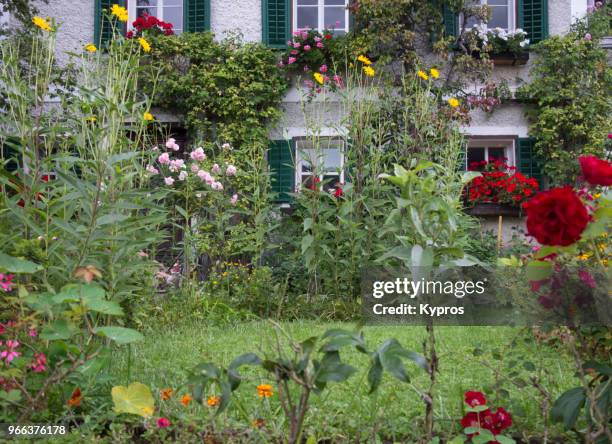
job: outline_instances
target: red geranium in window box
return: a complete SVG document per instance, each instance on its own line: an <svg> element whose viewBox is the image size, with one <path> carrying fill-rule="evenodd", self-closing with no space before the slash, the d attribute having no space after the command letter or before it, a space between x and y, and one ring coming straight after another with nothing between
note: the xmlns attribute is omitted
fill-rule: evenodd
<svg viewBox="0 0 612 444"><path fill-rule="evenodd" d="M138 17L132 24L133 27L136 32L136 36L140 36L146 31L155 34L174 35L173 25L172 23L168 23L158 19L157 17L148 14L144 14ZM134 37L134 33L131 33L127 38Z"/></svg>
<svg viewBox="0 0 612 444"><path fill-rule="evenodd" d="M466 189L466 197L468 202L473 205L482 203L505 204L517 207L521 204L535 195L539 188L538 183L534 178L530 178L519 172L517 172L515 167L508 166L505 159L498 159L491 161L474 162L468 167L472 171L481 171L483 175L472 180L468 185Z"/></svg>

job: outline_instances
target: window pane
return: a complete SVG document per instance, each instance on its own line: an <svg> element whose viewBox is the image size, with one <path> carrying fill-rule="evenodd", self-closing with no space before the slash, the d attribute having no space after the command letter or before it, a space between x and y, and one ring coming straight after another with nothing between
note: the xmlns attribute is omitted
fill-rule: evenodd
<svg viewBox="0 0 612 444"><path fill-rule="evenodd" d="M488 150L489 157L489 161L497 160L502 159L505 157L505 148L503 147L490 147Z"/></svg>
<svg viewBox="0 0 612 444"><path fill-rule="evenodd" d="M137 16L149 15L157 17L157 8L155 7L138 7L137 10Z"/></svg>
<svg viewBox="0 0 612 444"><path fill-rule="evenodd" d="M318 0L298 0L297 3L299 5L316 5L318 4Z"/></svg>
<svg viewBox="0 0 612 444"><path fill-rule="evenodd" d="M491 18L487 24L488 28L492 28L499 27L504 29L508 29L508 8L504 6L491 6L492 11Z"/></svg>
<svg viewBox="0 0 612 444"><path fill-rule="evenodd" d="M507 6L508 4L508 0L488 0L487 3L489 6L498 5L503 6Z"/></svg>
<svg viewBox="0 0 612 444"><path fill-rule="evenodd" d="M325 171L329 172L330 171L340 171L341 165L342 153L337 149L327 149L323 151L324 159L323 157Z"/></svg>
<svg viewBox="0 0 612 444"><path fill-rule="evenodd" d="M137 6L157 6L157 0L137 0Z"/></svg>
<svg viewBox="0 0 612 444"><path fill-rule="evenodd" d="M346 4L345 0L325 0L324 3L324 5L328 6L329 5L339 5L346 6Z"/></svg>
<svg viewBox="0 0 612 444"><path fill-rule="evenodd" d="M481 166L476 166L472 164L479 163L485 160L485 148L468 148L467 163L468 169L474 170L478 170L482 168Z"/></svg>
<svg viewBox="0 0 612 444"><path fill-rule="evenodd" d="M336 7L330 7L326 8L325 7L324 25L329 28L346 29L345 14L345 9Z"/></svg>
<svg viewBox="0 0 612 444"><path fill-rule="evenodd" d="M164 12L163 21L170 23L177 29L182 29L183 25L183 7L164 7Z"/></svg>
<svg viewBox="0 0 612 444"><path fill-rule="evenodd" d="M297 14L297 25L299 29L308 29L312 28L317 29L318 25L318 8L314 7L298 7Z"/></svg>
<svg viewBox="0 0 612 444"><path fill-rule="evenodd" d="M164 0L164 7L169 6L180 6L182 9L183 4L183 0Z"/></svg>

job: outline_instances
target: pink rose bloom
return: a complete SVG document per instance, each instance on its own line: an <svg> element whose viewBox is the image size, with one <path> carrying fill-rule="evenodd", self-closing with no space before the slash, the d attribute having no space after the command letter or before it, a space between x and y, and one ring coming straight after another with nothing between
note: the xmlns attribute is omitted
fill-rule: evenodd
<svg viewBox="0 0 612 444"><path fill-rule="evenodd" d="M176 142L177 141L173 138L169 138L166 143L166 147L169 149L172 149L172 147Z"/></svg>
<svg viewBox="0 0 612 444"><path fill-rule="evenodd" d="M219 174L221 170L219 165L215 163L212 168L211 170L213 174Z"/></svg>
<svg viewBox="0 0 612 444"><path fill-rule="evenodd" d="M316 46L318 47L316 48L323 48L324 46L322 42L320 41L318 41Z"/></svg>
<svg viewBox="0 0 612 444"><path fill-rule="evenodd" d="M174 180L172 177L166 177L164 180L165 184L168 186L172 186L175 181Z"/></svg>
<svg viewBox="0 0 612 444"><path fill-rule="evenodd" d="M166 418L164 417L162 417L158 419L157 424L158 428L166 428L170 426L171 425L170 421Z"/></svg>
<svg viewBox="0 0 612 444"><path fill-rule="evenodd" d="M319 41L320 43L322 39L320 38L322 37L316 36L314 37L314 41L318 43Z"/></svg>
<svg viewBox="0 0 612 444"><path fill-rule="evenodd" d="M237 173L237 169L235 166L231 165L229 165L226 170L226 176L233 176Z"/></svg>
<svg viewBox="0 0 612 444"><path fill-rule="evenodd" d="M238 195L236 194L232 195L232 196L230 200L231 205L235 205L237 203L238 199Z"/></svg>
<svg viewBox="0 0 612 444"><path fill-rule="evenodd" d="M296 49L301 47L301 43L299 42L295 42L293 46L295 49L296 47Z"/></svg>
<svg viewBox="0 0 612 444"><path fill-rule="evenodd" d="M591 41L592 39L592 35L590 33L586 33L584 37L586 39L584 40Z"/></svg>
<svg viewBox="0 0 612 444"><path fill-rule="evenodd" d="M304 51L309 51L311 50L311 46L309 45L305 45L304 47Z"/></svg>
<svg viewBox="0 0 612 444"><path fill-rule="evenodd" d="M198 148L192 152L190 154L191 159L197 161L202 161L206 159L206 156L204 152L203 148L200 147Z"/></svg>
<svg viewBox="0 0 612 444"><path fill-rule="evenodd" d="M286 63L291 64L295 63L297 59L294 57L289 57L288 60L289 61Z"/></svg>
<svg viewBox="0 0 612 444"><path fill-rule="evenodd" d="M192 173L197 173L199 169L199 165L195 163L193 163L190 168Z"/></svg>
<svg viewBox="0 0 612 444"><path fill-rule="evenodd" d="M295 55L296 55L300 52L297 50L292 50L291 49L290 54Z"/></svg>
<svg viewBox="0 0 612 444"><path fill-rule="evenodd" d="M301 36L303 40L304 40L308 38L308 32L304 31L302 31Z"/></svg>
<svg viewBox="0 0 612 444"><path fill-rule="evenodd" d="M188 173L185 171L181 171L178 177L178 178L180 181L184 181L188 177Z"/></svg>
<svg viewBox="0 0 612 444"><path fill-rule="evenodd" d="M211 185L211 187L213 190L222 191L224 189L223 185L219 182L213 182Z"/></svg>
<svg viewBox="0 0 612 444"><path fill-rule="evenodd" d="M184 161L181 159L178 159L170 161L170 165L169 167L170 171L175 172L179 171L180 169L185 167Z"/></svg>
<svg viewBox="0 0 612 444"><path fill-rule="evenodd" d="M6 275L2 273L0 273L0 287L3 291L7 292L11 291L13 285L12 280L14 276L15 275L11 274Z"/></svg>
<svg viewBox="0 0 612 444"><path fill-rule="evenodd" d="M163 165L166 165L170 163L169 153L162 153L158 158L158 162Z"/></svg>
<svg viewBox="0 0 612 444"><path fill-rule="evenodd" d="M329 70L328 69L327 65L323 64L323 66L322 64L319 70L321 73L325 73Z"/></svg>
<svg viewBox="0 0 612 444"><path fill-rule="evenodd" d="M156 169L153 165L149 165L146 167L146 171L153 175L158 174L159 172L157 168Z"/></svg>
<svg viewBox="0 0 612 444"><path fill-rule="evenodd" d="M208 172L203 170L199 170L197 173L197 176L203 181L207 181L207 179L211 177L209 173Z"/></svg>

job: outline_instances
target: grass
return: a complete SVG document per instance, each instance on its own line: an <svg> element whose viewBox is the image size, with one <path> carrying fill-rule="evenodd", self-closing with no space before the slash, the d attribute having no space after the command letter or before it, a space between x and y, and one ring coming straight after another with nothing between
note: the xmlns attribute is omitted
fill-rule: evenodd
<svg viewBox="0 0 612 444"><path fill-rule="evenodd" d="M491 406L501 405L514 415L513 431L526 437L539 435L543 426L539 408L540 398L534 389L502 382L496 387L509 391L506 398L503 392L495 399L495 373L482 362L494 367L507 363L492 358L491 350L506 358L510 353L502 347L517 335L521 340L511 353L533 363L544 376L544 384L555 397L566 389L576 385L570 359L553 348L540 346L532 341L524 341L519 329L508 327L438 327L436 331L440 368L436 390L436 421L438 428L446 434L459 432L458 421L462 415L462 393L467 390L485 390ZM180 393L187 392L187 387L180 388L186 379L188 370L201 362L212 362L227 366L234 357L249 351L272 351L273 326L267 321L247 322L224 326L209 326L204 323L187 321L173 328L147 333L145 341L131 348L128 373L128 352L118 355L113 361L114 383L121 384L137 381L147 384L157 393L163 387L179 388ZM369 396L366 377L367 356L353 351L343 353L344 360L360 369L346 383L332 385L321 395L313 397L307 420L306 433L321 438L374 441L374 437L408 441L419 436L423 405L413 388L386 375L379 390ZM269 405L258 399L255 388L257 384L271 381L259 368L242 371L248 378L237 391L234 403L243 409L230 408L220 419L225 427L249 427L251 418L265 417L272 433L282 433L278 404L274 397ZM396 337L405 348L421 352L425 332L423 327L363 327L366 341L370 349L391 337ZM294 338L300 340L319 334L330 328L353 329L352 324L309 322L282 323L283 328ZM427 375L415 366L408 366L414 387L426 387ZM515 367L519 379L527 381L531 374L520 360ZM180 415L181 404L175 403L175 414ZM478 346L483 352L477 356L472 353Z"/></svg>

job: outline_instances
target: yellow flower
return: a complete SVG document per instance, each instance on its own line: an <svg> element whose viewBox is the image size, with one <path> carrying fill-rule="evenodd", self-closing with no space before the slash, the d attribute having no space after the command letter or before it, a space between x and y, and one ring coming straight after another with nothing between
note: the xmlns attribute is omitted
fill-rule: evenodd
<svg viewBox="0 0 612 444"><path fill-rule="evenodd" d="M430 69L430 74L434 79L438 79L439 77L439 71L437 69L433 68Z"/></svg>
<svg viewBox="0 0 612 444"><path fill-rule="evenodd" d="M455 98L449 98L448 100L448 104L452 107L454 108L459 106L460 104L460 102Z"/></svg>
<svg viewBox="0 0 612 444"><path fill-rule="evenodd" d="M223 277L227 277L228 276L228 272L226 271L222 273L222 275Z"/></svg>
<svg viewBox="0 0 612 444"><path fill-rule="evenodd" d="M418 72L418 76L424 80L428 80L429 78L429 76L424 71L420 70Z"/></svg>
<svg viewBox="0 0 612 444"><path fill-rule="evenodd" d="M604 266L607 267L608 265L608 259L603 259L599 262Z"/></svg>
<svg viewBox="0 0 612 444"><path fill-rule="evenodd" d="M138 41L141 46L143 50L143 51L147 53L151 51L151 46L147 40L141 37L141 38L138 39Z"/></svg>
<svg viewBox="0 0 612 444"><path fill-rule="evenodd" d="M217 396L212 395L214 396L209 396L207 400L207 405L211 407L215 407L219 405L220 403L220 398L221 397Z"/></svg>
<svg viewBox="0 0 612 444"><path fill-rule="evenodd" d="M152 416L154 412L154 408L149 406L146 406L141 409L143 416L148 417Z"/></svg>
<svg viewBox="0 0 612 444"><path fill-rule="evenodd" d="M84 48L87 52L94 53L97 51L97 47L94 44L90 43L86 45L85 46Z"/></svg>
<svg viewBox="0 0 612 444"><path fill-rule="evenodd" d="M323 85L324 81L324 78L322 74L317 72L316 71L313 75L313 76L317 83Z"/></svg>
<svg viewBox="0 0 612 444"><path fill-rule="evenodd" d="M51 25L50 25L48 21L41 17L37 16L34 16L32 20L33 24L38 27L44 31L52 31Z"/></svg>
<svg viewBox="0 0 612 444"><path fill-rule="evenodd" d="M95 123L97 120L96 116L90 116L86 118L86 121L91 123Z"/></svg>
<svg viewBox="0 0 612 444"><path fill-rule="evenodd" d="M356 59L366 65L370 66L372 62L365 56L363 55L361 55Z"/></svg>
<svg viewBox="0 0 612 444"><path fill-rule="evenodd" d="M152 121L154 120L154 116L149 112L145 112L143 116L143 119L146 121Z"/></svg>
<svg viewBox="0 0 612 444"><path fill-rule="evenodd" d="M599 199L601 197L601 193L595 193L594 195L593 193L593 198L595 199Z"/></svg>
<svg viewBox="0 0 612 444"><path fill-rule="evenodd" d="M272 386L268 384L261 384L257 386L257 391L260 398L268 398L272 396L273 394Z"/></svg>
<svg viewBox="0 0 612 444"><path fill-rule="evenodd" d="M364 72L367 76L372 77L375 75L375 69L370 66L364 66L363 69Z"/></svg>
<svg viewBox="0 0 612 444"><path fill-rule="evenodd" d="M127 22L128 20L128 13L127 9L117 4L113 4L111 8L111 14L117 17L119 21L123 22Z"/></svg>
<svg viewBox="0 0 612 444"><path fill-rule="evenodd" d="M579 254L581 255L577 256L577 259L583 261L588 260L592 255L592 253L588 252L587 253Z"/></svg>

